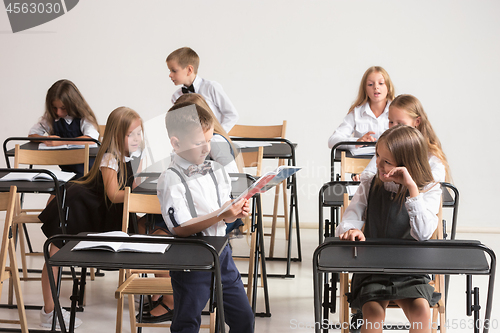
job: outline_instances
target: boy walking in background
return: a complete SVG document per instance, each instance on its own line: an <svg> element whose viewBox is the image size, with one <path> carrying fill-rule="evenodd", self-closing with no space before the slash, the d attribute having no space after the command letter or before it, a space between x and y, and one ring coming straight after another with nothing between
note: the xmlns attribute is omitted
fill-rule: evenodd
<svg viewBox="0 0 500 333"><path fill-rule="evenodd" d="M184 93L197 93L203 96L207 103L226 132L228 133L238 120L238 114L235 108L219 83L201 78L197 75L199 64L199 56L195 51L188 47L184 47L174 51L167 57L166 62L170 72L169 76L175 85L182 85L182 87L175 92L172 97L172 104Z"/></svg>

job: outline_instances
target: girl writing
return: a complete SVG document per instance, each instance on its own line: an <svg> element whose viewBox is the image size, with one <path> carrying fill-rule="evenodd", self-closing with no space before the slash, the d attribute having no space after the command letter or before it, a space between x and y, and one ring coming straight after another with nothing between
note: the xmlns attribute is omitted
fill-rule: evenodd
<svg viewBox="0 0 500 333"><path fill-rule="evenodd" d="M132 109L125 107L121 107L114 110L108 117L102 144L93 167L85 177L77 181L69 183L66 190L66 205L67 209L66 234L77 234L81 232L102 232L116 230L121 230L124 193L125 186L135 187L132 166L132 160L141 158L143 130L142 121L139 115ZM56 200L52 200L38 217L43 223L42 230L47 237L62 233L59 220ZM51 294L47 272L45 266L42 272L42 289L44 301L44 307L40 312L41 326L51 328L54 305ZM50 250L51 256L58 251L62 244L52 243ZM69 313L64 311L65 324L69 325ZM75 327L81 325L81 320L77 319ZM57 279L57 269L54 267L54 275Z"/></svg>
<svg viewBox="0 0 500 333"><path fill-rule="evenodd" d="M359 89L358 95L356 100L351 106L348 113L340 125L331 136L328 141L328 146L331 150L335 144L344 141L373 142L388 128L388 108L395 95L392 82L386 70L379 66L374 66L367 69L362 78Z"/></svg>
<svg viewBox="0 0 500 333"><path fill-rule="evenodd" d="M442 149L440 141L435 132L420 101L415 96L404 94L396 97L392 102L389 108L389 112L388 116L389 122L389 128L400 124L411 126L417 128L422 134L427 144L429 154L428 159L431 169L433 175L434 181L438 182L451 181L449 167L446 156ZM376 157L374 157L360 176L365 177L376 173Z"/></svg>
<svg viewBox="0 0 500 333"><path fill-rule="evenodd" d="M410 126L400 125L387 130L379 139L376 146L377 166L377 174L362 180L362 185L358 190L346 210L341 223L335 233L342 240L363 241L367 238L382 238L411 239L422 241L430 238L437 226L441 194L440 185L434 181L428 159L428 152L426 140L418 130ZM435 294L433 287L428 284L429 278L425 275L396 275L354 274L349 301L352 307L363 311L364 324L360 332L382 332L386 308L391 299L401 307L411 323L410 332L430 332L430 305L434 305L439 299L440 294ZM364 225L364 232L360 231Z"/></svg>
<svg viewBox="0 0 500 333"><path fill-rule="evenodd" d="M71 81L63 79L56 82L50 87L46 95L45 112L38 122L30 129L28 137L68 138L86 138L99 139L99 134L97 120L92 110L89 106L76 86ZM77 178L83 177L83 165L71 165L69 166L61 166L62 171L68 171L77 173ZM48 146L56 146L68 144L75 144L75 141L51 141L47 140L42 142Z"/></svg>

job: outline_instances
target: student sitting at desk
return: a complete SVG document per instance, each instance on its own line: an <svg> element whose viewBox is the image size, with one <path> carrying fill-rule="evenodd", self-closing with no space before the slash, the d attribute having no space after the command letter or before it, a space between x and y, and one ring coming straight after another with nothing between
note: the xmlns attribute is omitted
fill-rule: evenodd
<svg viewBox="0 0 500 333"><path fill-rule="evenodd" d="M50 87L46 95L45 112L39 121L30 129L28 137L79 138L88 138L99 139L99 134L97 120L92 110L76 86L71 81L63 79L56 82ZM63 171L76 172L76 179L83 177L83 165L70 165L60 166ZM56 146L68 144L75 144L75 141L42 141L46 146ZM91 159L89 167L92 167L93 159Z"/></svg>
<svg viewBox="0 0 500 333"><path fill-rule="evenodd" d="M213 120L209 112L196 104L177 104L166 115L167 130L175 154L170 168L163 172L158 181L158 193L163 217L170 231L176 236L185 237L197 234L212 236L226 236L226 223L249 214L250 209L248 200L241 200L219 216L223 208L230 204L231 183L230 178L222 166L214 161L204 161L210 149L210 142L213 135ZM199 332L202 311L210 297L211 277L210 272L198 272L170 271L174 297L175 310L170 332ZM244 289L240 274L233 261L230 249L227 245L220 255L220 265L224 297L224 308L226 321L232 331L242 333L254 331L254 316Z"/></svg>
<svg viewBox="0 0 500 333"><path fill-rule="evenodd" d="M66 230L66 234L77 234L81 232L102 232L116 230L121 230L125 187L135 187L132 165L133 161L141 158L143 129L141 117L133 110L125 107L121 107L114 110L108 117L102 145L96 158L96 162L88 174L82 179L68 184L66 192L66 206L68 210ZM42 230L47 237L63 233L60 224L56 199L52 200L38 217L43 223ZM47 272L45 265L42 272L42 290L44 301L44 308L40 311L41 327L51 328L54 306ZM59 243L52 243L50 249L50 256L54 255L63 244ZM69 312L63 310L65 325L69 327ZM75 327L81 326L82 321L76 317ZM57 280L58 268L53 266L54 276Z"/></svg>
<svg viewBox="0 0 500 333"><path fill-rule="evenodd" d="M392 102L389 108L389 128L399 125L407 125L417 128L422 134L428 146L429 155L428 159L435 182L439 182L450 181L449 165L445 154L442 149L440 141L436 134L420 101L414 96L408 94L404 94L396 97ZM374 175L377 171L376 162L376 157L374 157L362 173L360 179L353 179L358 181L364 177L369 177Z"/></svg>
<svg viewBox="0 0 500 333"><path fill-rule="evenodd" d="M377 174L369 178L365 178L345 212L343 218L336 231L336 236L343 240L363 241L367 238L382 238L411 239L422 241L430 238L437 226L441 194L440 184L434 181L428 161L427 143L421 133L413 127L402 125L387 130L379 139L376 146L377 166ZM389 301L393 301L401 307L411 324L410 333L431 331L430 305L434 305L440 297L429 284L428 275L354 274L350 292L348 296L351 307L362 310L364 322L361 332L382 332L383 322ZM364 232L360 231L364 227Z"/></svg>
<svg viewBox="0 0 500 333"><path fill-rule="evenodd" d="M348 112L343 121L330 137L328 141L328 146L331 150L337 143L345 141L374 142L388 127L388 108L395 95L394 91L394 87L387 71L383 68L379 66L374 66L367 69L363 76L356 101L352 104Z"/></svg>

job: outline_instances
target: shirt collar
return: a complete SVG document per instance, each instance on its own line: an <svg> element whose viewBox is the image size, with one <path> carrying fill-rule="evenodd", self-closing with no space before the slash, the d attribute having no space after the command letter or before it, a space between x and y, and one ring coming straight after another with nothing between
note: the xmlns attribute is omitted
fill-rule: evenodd
<svg viewBox="0 0 500 333"><path fill-rule="evenodd" d="M199 93L199 89L201 84L202 79L198 76L196 76L195 79L192 84L194 88L196 93Z"/></svg>
<svg viewBox="0 0 500 333"><path fill-rule="evenodd" d="M370 107L369 102L364 103L361 108L361 113L364 114L369 115L375 118L375 116L373 112ZM391 101L387 101L386 105L382 114L382 115L387 114L388 114L389 108Z"/></svg>
<svg viewBox="0 0 500 333"><path fill-rule="evenodd" d="M196 165L186 160L175 153L173 153L173 161L176 165L185 170L187 170L190 165Z"/></svg>
<svg viewBox="0 0 500 333"><path fill-rule="evenodd" d="M60 119L64 119L67 124L70 125L72 122L74 118L72 116L68 115L66 117L57 119L56 121L59 121Z"/></svg>
<svg viewBox="0 0 500 333"><path fill-rule="evenodd" d="M126 163L131 161L132 160L137 157L140 157L141 155L141 149L137 149L136 151L131 154L131 156L125 156L124 159Z"/></svg>

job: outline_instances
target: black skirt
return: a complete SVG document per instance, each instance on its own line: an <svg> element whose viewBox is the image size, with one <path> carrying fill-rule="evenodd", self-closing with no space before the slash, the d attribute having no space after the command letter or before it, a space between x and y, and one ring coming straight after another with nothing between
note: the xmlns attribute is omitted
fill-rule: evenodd
<svg viewBox="0 0 500 333"><path fill-rule="evenodd" d="M101 232L117 230L121 230L123 208L123 204L114 204L104 198L104 188L99 186L91 186L74 183L68 183L66 186L66 202L65 206L67 210L66 230L66 234L74 235L83 232ZM42 230L47 237L63 233L59 218L56 200L52 200L38 217L43 223ZM54 244L59 247L63 245L61 242Z"/></svg>
<svg viewBox="0 0 500 333"><path fill-rule="evenodd" d="M434 288L429 284L430 280L427 275L398 275L376 274L354 274L352 280L352 289L348 296L348 300L351 307L356 309L361 310L364 304L370 301L397 300L402 299L410 299L423 298L427 300L430 306L435 305L439 300L442 294L434 292Z"/></svg>

